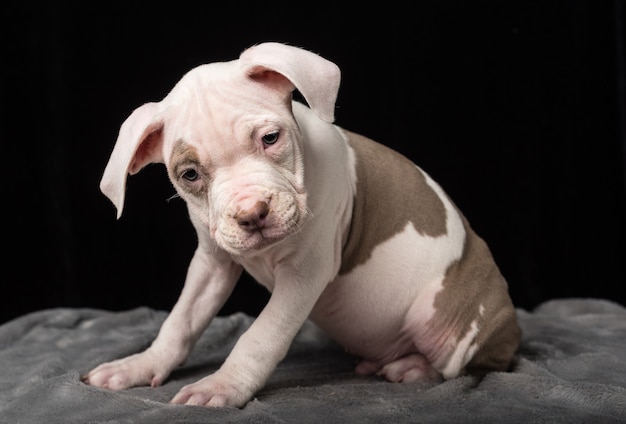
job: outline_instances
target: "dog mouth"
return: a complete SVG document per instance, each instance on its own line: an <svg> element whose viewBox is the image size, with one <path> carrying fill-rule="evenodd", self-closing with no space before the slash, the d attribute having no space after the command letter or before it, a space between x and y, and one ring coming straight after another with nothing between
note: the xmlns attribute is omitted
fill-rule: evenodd
<svg viewBox="0 0 626 424"><path fill-rule="evenodd" d="M263 229L259 229L250 234L247 239L242 248L246 250L257 250L272 245L277 244L283 241L295 232L295 230L285 230L279 231L275 229L269 229L265 228Z"/></svg>
<svg viewBox="0 0 626 424"><path fill-rule="evenodd" d="M259 251L269 247L280 243L298 231L299 226L295 223L292 225L287 225L275 227L259 226L252 224L243 229L237 229L229 231L221 231L216 235L216 239L219 245L227 251L233 254L240 255L252 251Z"/></svg>
<svg viewBox="0 0 626 424"><path fill-rule="evenodd" d="M274 200L259 200L254 204L245 208L239 208L234 212L224 213L218 223L215 239L223 249L233 254L239 255L251 251L258 251L281 242L298 232L304 215L293 197L290 202L281 202Z"/></svg>

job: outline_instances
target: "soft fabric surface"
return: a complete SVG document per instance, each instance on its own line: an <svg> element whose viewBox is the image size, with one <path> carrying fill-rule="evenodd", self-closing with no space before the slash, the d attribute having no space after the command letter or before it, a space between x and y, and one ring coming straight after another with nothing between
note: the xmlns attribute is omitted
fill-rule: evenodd
<svg viewBox="0 0 626 424"><path fill-rule="evenodd" d="M626 308L604 300L573 299L549 301L532 312L517 310L524 335L516 365L511 373L491 373L481 380L474 377L462 377L440 384L392 384L373 377L359 377L353 374L355 360L329 341L312 325L306 325L295 340L291 350L266 387L244 408L210 409L167 404L181 386L199 379L219 367L238 337L254 319L242 314L217 318L202 337L185 366L173 373L163 386L158 388L143 387L117 392L90 387L80 382L80 376L99 363L142 350L152 341L167 313L144 308L117 313L88 309L54 309L29 314L0 326L0 423L131 423L135 424L180 423L364 423L368 422L411 423L609 423L626 422Z"/></svg>

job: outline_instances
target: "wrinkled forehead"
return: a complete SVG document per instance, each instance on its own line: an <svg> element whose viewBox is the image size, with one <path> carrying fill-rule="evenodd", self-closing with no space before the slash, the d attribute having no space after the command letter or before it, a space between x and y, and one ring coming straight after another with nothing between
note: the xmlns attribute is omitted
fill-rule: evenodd
<svg viewBox="0 0 626 424"><path fill-rule="evenodd" d="M285 105L290 103L292 95L261 79L251 78L236 59L235 61L213 63L196 67L183 76L163 101L164 105L170 105L176 108L181 115L216 117L226 117L230 115L252 114L264 111L284 112Z"/></svg>
<svg viewBox="0 0 626 424"><path fill-rule="evenodd" d="M163 101L165 120L164 132L165 140L165 159L169 161L169 155L175 144L182 142L199 150L205 150L210 147L212 156L235 148L240 149L236 145L246 141L258 127L274 123L278 125L291 116L290 97L285 99L285 94L269 88L247 77L239 67L236 61L203 65L186 74Z"/></svg>

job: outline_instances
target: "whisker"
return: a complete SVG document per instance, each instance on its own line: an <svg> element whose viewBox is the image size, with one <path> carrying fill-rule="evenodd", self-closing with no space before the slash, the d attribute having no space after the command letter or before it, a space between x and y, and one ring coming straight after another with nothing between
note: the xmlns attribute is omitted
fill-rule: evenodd
<svg viewBox="0 0 626 424"><path fill-rule="evenodd" d="M175 194L166 199L167 204L168 203L172 200L176 198L180 198L180 195L177 193L175 193Z"/></svg>
<svg viewBox="0 0 626 424"><path fill-rule="evenodd" d="M298 233L302 231L303 227L303 223L301 221L299 222L298 220L290 219L291 223L297 228L296 233ZM309 217L313 217L313 213L307 207L307 216Z"/></svg>

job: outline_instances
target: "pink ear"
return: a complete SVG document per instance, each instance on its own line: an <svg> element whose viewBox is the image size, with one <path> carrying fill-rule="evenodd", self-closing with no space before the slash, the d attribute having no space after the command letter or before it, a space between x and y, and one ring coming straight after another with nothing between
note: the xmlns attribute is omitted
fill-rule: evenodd
<svg viewBox="0 0 626 424"><path fill-rule="evenodd" d="M294 90L295 86L290 80L280 73L277 72L264 66L256 65L247 69L247 75L254 80L262 83L262 84L273 88L288 95Z"/></svg>
<svg viewBox="0 0 626 424"><path fill-rule="evenodd" d="M277 72L287 78L300 91L311 108L319 117L328 122L334 122L334 109L340 81L340 70L335 64L314 53L296 47L274 42L256 45L244 51L240 56L240 62L246 68L247 72L258 73L261 68Z"/></svg>
<svg viewBox="0 0 626 424"><path fill-rule="evenodd" d="M117 141L112 152L100 183L100 189L113 203L117 209L117 219L121 216L123 208L127 175L136 173L149 163L163 162L162 143L161 133L163 126L163 119L159 114L159 103L147 103L134 110L121 126Z"/></svg>

